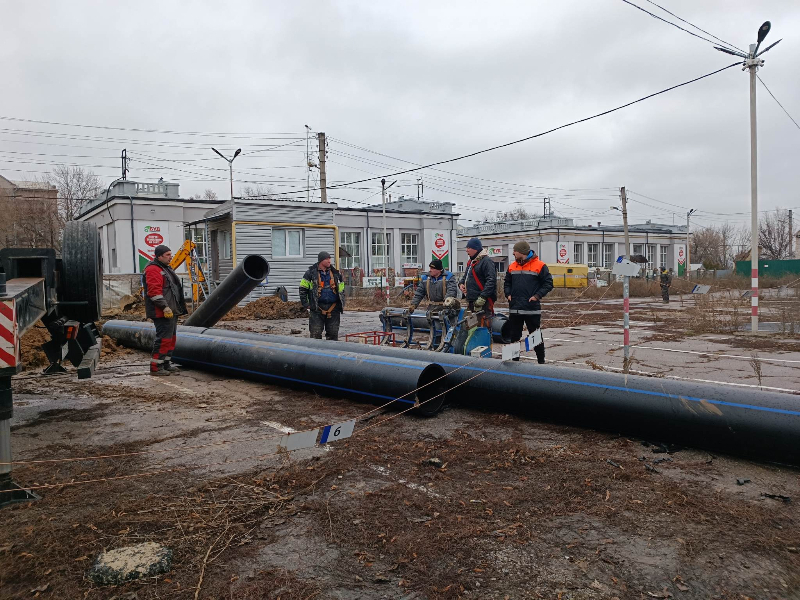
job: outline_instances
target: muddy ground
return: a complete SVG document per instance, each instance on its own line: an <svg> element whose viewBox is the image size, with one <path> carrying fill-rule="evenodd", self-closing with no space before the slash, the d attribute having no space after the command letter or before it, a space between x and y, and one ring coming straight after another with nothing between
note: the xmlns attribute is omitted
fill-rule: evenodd
<svg viewBox="0 0 800 600"><path fill-rule="evenodd" d="M37 489L42 500L3 509L4 523L0 531L0 598L342 598L587 598L800 598L800 471L642 440L453 405L432 420L384 409L364 417L349 440L286 454L274 452L282 434L347 420L374 408L365 404L190 370L172 378L154 379L145 374L147 355L137 351L108 352L92 380L77 381L74 374L42 378L32 369L15 378L14 455L18 461L51 461L15 465L14 480ZM633 370L653 376L714 381L720 384L800 391L800 349L796 335L771 335L747 347L747 337L724 331L693 331L699 309L686 300L665 307L648 298L633 301ZM622 369L617 301L554 301L547 307L547 360L579 368ZM173 569L165 575L116 587L96 587L84 576L98 552L146 541L162 542L174 550ZM272 320L226 321L225 327L304 335L303 319ZM352 332L379 328L375 313L346 313L342 329Z"/></svg>

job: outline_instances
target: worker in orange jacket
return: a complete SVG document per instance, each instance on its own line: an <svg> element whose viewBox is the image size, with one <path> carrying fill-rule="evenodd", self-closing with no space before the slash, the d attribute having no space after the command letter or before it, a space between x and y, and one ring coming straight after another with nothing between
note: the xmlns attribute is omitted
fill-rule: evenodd
<svg viewBox="0 0 800 600"><path fill-rule="evenodd" d="M154 252L155 258L146 266L142 278L146 316L154 321L156 332L150 366L150 375L169 375L179 370L170 363L176 342L177 316L187 314L187 310L181 280L171 267L172 251L165 245L159 245Z"/></svg>

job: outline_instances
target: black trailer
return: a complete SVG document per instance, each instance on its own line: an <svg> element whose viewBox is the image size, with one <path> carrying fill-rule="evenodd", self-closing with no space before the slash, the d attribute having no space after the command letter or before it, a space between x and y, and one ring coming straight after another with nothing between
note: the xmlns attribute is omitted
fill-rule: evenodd
<svg viewBox="0 0 800 600"><path fill-rule="evenodd" d="M62 240L61 256L52 248L7 248L0 250L0 506L34 498L33 494L16 486L11 479L12 463L10 425L13 409L11 378L23 369L20 354L20 338L41 320L52 338L42 346L50 364L45 370L46 374L65 372L64 362L68 362L77 368L78 379L91 377L100 357L101 336L94 322L100 318L103 288L101 245L97 228L90 223L73 221L66 224Z"/></svg>

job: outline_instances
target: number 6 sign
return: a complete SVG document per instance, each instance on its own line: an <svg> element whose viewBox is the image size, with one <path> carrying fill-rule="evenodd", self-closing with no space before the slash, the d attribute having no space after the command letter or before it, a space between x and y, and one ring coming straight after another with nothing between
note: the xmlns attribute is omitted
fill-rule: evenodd
<svg viewBox="0 0 800 600"><path fill-rule="evenodd" d="M320 445L350 437L354 431L355 419L347 422L326 426L324 427L320 441Z"/></svg>

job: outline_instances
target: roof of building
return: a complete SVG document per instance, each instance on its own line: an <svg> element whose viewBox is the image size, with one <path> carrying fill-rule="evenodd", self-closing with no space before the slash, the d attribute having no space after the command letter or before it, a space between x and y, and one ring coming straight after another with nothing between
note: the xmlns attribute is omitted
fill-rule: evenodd
<svg viewBox="0 0 800 600"><path fill-rule="evenodd" d="M22 189L35 190L44 190L51 191L56 190L56 186L45 182L29 181L14 180L10 182L15 186Z"/></svg>

